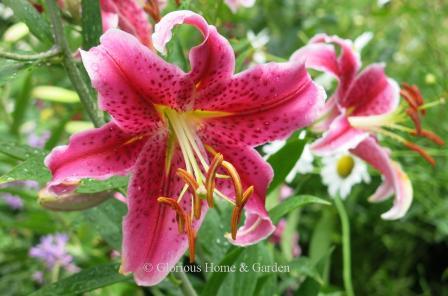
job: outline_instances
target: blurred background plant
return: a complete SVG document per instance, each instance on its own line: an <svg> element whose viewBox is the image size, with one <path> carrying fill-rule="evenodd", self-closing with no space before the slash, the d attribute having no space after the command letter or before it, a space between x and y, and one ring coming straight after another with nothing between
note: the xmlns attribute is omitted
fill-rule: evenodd
<svg viewBox="0 0 448 296"><path fill-rule="evenodd" d="M46 210L37 203L37 191L50 177L42 163L45 154L56 145L65 143L72 133L92 127L59 57L49 59L25 60L0 59L0 180L2 184L0 190L0 289L4 295L25 295L44 286L35 294L62 291L66 294L94 290L91 295L176 295L181 293L176 279L170 277L157 287L145 288L137 287L130 278L117 274L120 245L121 218L126 211L125 206L114 198L84 212L54 212ZM401 0L381 1L359 0L334 1L328 0L258 0L252 8L241 8L234 13L220 0L184 0L180 8L198 11L225 36L229 38L237 54L237 69L243 70L253 63L264 61L283 61L317 33L336 34L344 38L358 39L358 47L367 42L362 51L362 63L383 62L387 64L386 73L398 81L418 85L428 103L447 99L448 47L448 2L435 0L423 1ZM381 181L379 174L369 169L372 182L356 184L344 202L351 228L352 281L357 295L448 295L448 182L447 149L428 149L438 163L433 168L415 154L394 143L387 143L412 180L415 200L407 216L399 221L383 221L379 215L390 207L391 203L369 204L366 199ZM220 223L226 211L211 210L198 237L198 264L209 262L256 262L290 264L291 273L266 274L246 273L222 275L207 273L189 273L188 277L196 289L205 295L218 294L272 295L276 294L323 295L343 295L341 235L337 207L310 203L278 217L279 229L271 239L246 249L231 248L223 236L227 229ZM50 49L53 42L43 1L31 1L37 9L24 0L17 1L9 0L0 2L0 51L18 54L38 53ZM309 133L304 137L292 136L283 147L268 158L277 174L268 199L270 209L279 203L279 197L294 203L297 196L313 195L331 201L320 176L321 160L316 158L311 169L288 176L289 193L280 187L306 144L314 139ZM186 69L185 54L189 48L200 41L200 35L191 28L175 29L176 38L170 45L168 59ZM64 31L73 53L83 43L85 23L64 12ZM446 105L429 109L423 124L447 140L448 123L445 119ZM108 182L85 181L80 193L121 191L127 184L127 178L116 178ZM36 258L48 258L48 246L53 244L59 255L58 268L68 267L59 272L46 260L40 261ZM175 1L169 1L162 15L177 8ZM82 271L64 281L57 281L78 270ZM40 256L36 255L36 246L41 245ZM83 8L93 5L83 0ZM270 149L259 149L263 154Z"/></svg>

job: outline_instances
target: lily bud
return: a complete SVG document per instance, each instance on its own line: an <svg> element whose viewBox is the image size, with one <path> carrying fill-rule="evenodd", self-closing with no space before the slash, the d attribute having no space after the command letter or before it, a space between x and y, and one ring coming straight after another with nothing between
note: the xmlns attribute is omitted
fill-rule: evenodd
<svg viewBox="0 0 448 296"><path fill-rule="evenodd" d="M72 192L60 195L57 195L51 192L46 188L44 188L39 192L38 197L38 201L41 206L47 209L55 211L78 211L88 209L96 206L100 204L113 196L113 192L87 193L80 193Z"/></svg>

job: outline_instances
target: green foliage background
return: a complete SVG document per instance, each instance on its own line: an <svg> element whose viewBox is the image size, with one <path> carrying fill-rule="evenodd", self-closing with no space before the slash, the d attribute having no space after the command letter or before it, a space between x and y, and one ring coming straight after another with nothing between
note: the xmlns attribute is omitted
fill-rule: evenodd
<svg viewBox="0 0 448 296"><path fill-rule="evenodd" d="M253 8L241 10L235 15L220 1L209 0L183 1L182 6L200 13L225 36L230 39L239 57L250 56L246 34L248 30L259 31L267 27L271 38L267 50L274 56L286 59L316 33L336 34L344 38L354 39L366 31L372 32L374 37L362 52L363 66L377 61L387 63L386 73L398 81L418 85L428 102L448 97L448 33L448 2L439 0L417 1L393 0L383 6L368 0L335 1L331 0L258 0ZM396 143L390 142L389 146L412 180L415 200L407 216L399 221L384 221L379 217L392 203L368 204L366 200L382 179L373 172L372 184L356 186L345 203L351 226L353 283L357 295L448 295L448 182L447 149L428 149L438 162L434 168ZM36 192L17 187L3 187L0 192L11 192L21 196L25 202L24 211L12 212L4 203L0 204L0 291L5 295L24 295L42 288L31 281L32 273L42 267L27 255L29 248L37 243L42 235L63 231L70 235L70 250L81 269L89 271L46 287L36 293L40 295L76 293L95 290L88 295L176 295L181 293L176 279L170 277L157 287L147 288L137 287L131 279L116 274L119 260L110 257L111 251L119 248L120 222L126 208L115 200L110 200L96 208L80 213L57 213L44 210L36 202ZM219 211L211 210L198 237L200 263L211 262L257 262L290 264L292 272L287 274L221 274L205 273L188 275L196 290L204 295L221 294L267 295L293 293L301 295L343 295L340 222L335 207L311 203L295 205L296 209L287 213L288 226L280 247L267 242L245 249L231 248L223 236L226 230L229 212L222 204ZM56 145L66 143L68 137L67 122L86 118L79 103L69 104L45 102L45 109L38 110L32 90L37 85L53 85L74 89L58 59L49 62L28 63L0 60L0 96L7 111L0 117L0 172L21 179L35 178L43 185L49 176L41 162L47 151ZM200 40L197 32L188 28L176 29L168 59L187 69L184 57L189 48ZM50 36L32 31L37 37L28 35L19 43L0 42L0 48L9 52L42 51L48 49L52 42ZM292 184L296 194L317 196L330 201L318 174L298 175ZM428 111L423 125L447 139L446 104ZM25 127L35 123L34 133L53 132L44 150L35 152L22 145L26 143ZM81 26L68 18L64 28L72 50L82 43ZM127 184L125 179L118 182L86 182L84 189L93 192L108 190ZM299 232L303 256L293 259L287 247L295 229ZM277 172L291 164L291 154L286 150L278 154L273 165ZM21 18L18 14L0 20L0 35ZM273 190L269 198L271 204L275 203L277 191ZM242 57L237 65L240 70L246 67ZM174 0L163 13L175 9ZM297 157L304 145L296 143ZM37 16L46 23L48 17L44 14ZM16 168L27 161L28 166Z"/></svg>

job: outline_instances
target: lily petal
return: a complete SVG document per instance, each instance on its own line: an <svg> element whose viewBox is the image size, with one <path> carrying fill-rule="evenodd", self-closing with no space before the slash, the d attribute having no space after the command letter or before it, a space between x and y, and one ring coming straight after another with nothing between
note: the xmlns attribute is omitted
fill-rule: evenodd
<svg viewBox="0 0 448 296"><path fill-rule="evenodd" d="M210 142L211 139L207 139L209 145L224 156L224 159L233 164L240 175L243 186L245 189L253 185L254 187L254 193L249 199L245 207L246 215L246 219L244 225L238 229L237 233L236 240L232 240L229 235L230 242L236 245L245 246L254 244L266 238L276 229L272 222L265 208L265 201L268 184L271 182L273 175L272 169L254 149L250 147L238 147L226 145L223 137L220 141L216 141ZM217 181L217 188L234 200L234 191L229 180L221 179Z"/></svg>
<svg viewBox="0 0 448 296"><path fill-rule="evenodd" d="M141 42L147 46L151 46L151 34L152 28L148 20L147 16L142 7L138 4L136 0L101 0L101 8L103 8L105 4L110 6L110 4L115 6L119 21L118 26L122 29L132 34L138 38Z"/></svg>
<svg viewBox="0 0 448 296"><path fill-rule="evenodd" d="M175 150L171 163L171 168L168 175L164 174L165 160L167 140L165 136L151 139L142 152L135 167L133 176L130 183L128 202L129 210L123 224L123 259L121 272L126 273L133 272L135 280L139 285L149 286L156 285L165 278L171 268L175 265L185 252L188 246L188 240L186 234L179 234L175 212L170 208L156 201L159 196L177 197L184 184L176 175L176 169L185 166L179 149ZM190 194L186 193L182 200L181 205L185 211L190 211L191 207ZM196 232L200 225L207 209L206 203L203 203L201 219L192 223Z"/></svg>
<svg viewBox="0 0 448 296"><path fill-rule="evenodd" d="M95 87L99 92L101 96L100 104L114 117L119 110L123 114L120 119L126 116L134 119L143 117L154 121L153 117L155 115L153 104L165 105L175 109L182 109L188 102L194 87L191 81L184 72L175 65L166 62L145 46L140 43L135 37L121 30L111 29L102 35L99 46L93 48L86 53L82 52L83 61ZM130 111L123 113L125 107L119 106L124 99ZM116 106L114 110L106 104L108 103L112 106ZM148 129L142 124L138 124L143 129ZM122 92L129 97L124 98ZM128 112L135 112L134 116Z"/></svg>
<svg viewBox="0 0 448 296"><path fill-rule="evenodd" d="M379 197L384 197L387 192L387 184L392 184L394 189L395 194L394 205L390 210L382 215L382 219L390 220L402 218L408 210L412 202L413 196L413 192L412 185L407 175L402 170L398 163L393 162L390 158L388 151L380 146L374 138L369 137L352 150L352 153L369 163L375 168L382 173L385 179L384 181L386 184L383 189L385 193Z"/></svg>
<svg viewBox="0 0 448 296"><path fill-rule="evenodd" d="M147 138L146 136L140 136L122 131L114 122L110 122L102 127L85 131L77 134L71 137L67 146L60 146L54 149L45 159L45 164L51 172L53 177L48 185L57 191L61 191L64 187L58 187L59 184L68 185L65 189L74 189L74 187L67 184L76 184L80 179L85 178L106 179L114 175L125 175L131 170L135 163L137 156L142 148Z"/></svg>
<svg viewBox="0 0 448 296"><path fill-rule="evenodd" d="M279 64L273 63L256 66L234 77L221 93L211 93L207 96L209 101L208 110L218 110L231 113L220 117L208 119L203 122L203 129L209 136L219 138L224 135L236 143L241 142L251 146L259 145L269 141L282 139L288 137L292 132L309 124L316 119L323 104L325 96L324 90L312 81L303 64L291 62Z"/></svg>
<svg viewBox="0 0 448 296"><path fill-rule="evenodd" d="M345 97L341 98L339 102L341 106L350 110L350 115L357 116L377 115L391 112L397 108L399 104L399 86L395 81L387 77L384 72L384 65L380 64L373 64L368 67L358 76L350 87Z"/></svg>
<svg viewBox="0 0 448 296"><path fill-rule="evenodd" d="M310 44L317 43L335 43L341 47L341 53L338 59L339 71L339 78L340 84L338 93L342 96L348 88L352 82L356 75L361 65L361 63L359 55L354 49L352 41L347 39L343 39L337 36L329 36L325 34L319 34L315 36L310 40Z"/></svg>
<svg viewBox="0 0 448 296"><path fill-rule="evenodd" d="M305 63L306 67L325 72L329 73L337 79L341 76L339 66L335 49L332 45L321 43L312 43L305 46L294 52L290 59L301 63Z"/></svg>
<svg viewBox="0 0 448 296"><path fill-rule="evenodd" d="M349 149L355 148L360 143L370 136L368 133L358 129L353 128L348 121L344 114L342 114L335 119L334 119L330 126L328 131L323 134L323 136L316 141L311 145L311 149L313 153L324 156L347 151Z"/></svg>
<svg viewBox="0 0 448 296"><path fill-rule="evenodd" d="M172 39L172 30L176 25L187 24L194 26L202 33L204 39L202 43L191 49L189 56L191 67L191 71L188 76L193 80L197 90L201 89L205 86L210 87L230 78L234 71L235 61L233 50L227 39L220 35L217 31L216 27L207 24L206 20L201 16L191 11L183 10L168 13L155 27L155 31L153 35L153 43L155 48L162 53L166 55L166 44Z"/></svg>

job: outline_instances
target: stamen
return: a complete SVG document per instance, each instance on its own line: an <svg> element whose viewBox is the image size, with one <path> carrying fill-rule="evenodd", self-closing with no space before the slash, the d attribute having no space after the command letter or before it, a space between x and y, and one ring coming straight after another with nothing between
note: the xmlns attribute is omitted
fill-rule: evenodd
<svg viewBox="0 0 448 296"><path fill-rule="evenodd" d="M222 161L222 167L227 171L232 180L234 186L235 192L235 202L237 206L241 204L243 196L243 190L241 180L239 175L235 167L230 163L226 161Z"/></svg>
<svg viewBox="0 0 448 296"><path fill-rule="evenodd" d="M207 172L206 178L206 182L205 186L207 194L206 196L207 198L207 202L209 207L212 208L214 207L213 198L213 194L215 187L215 180L216 174L218 167L222 164L223 160L223 155L219 153L216 153L214 157Z"/></svg>
<svg viewBox="0 0 448 296"><path fill-rule="evenodd" d="M439 136L432 132L428 130L421 130L420 135L416 130L412 130L414 131L411 131L411 135L416 136L421 136L426 138L432 141L436 144L441 146L444 145L444 141Z"/></svg>
<svg viewBox="0 0 448 296"><path fill-rule="evenodd" d="M412 86L404 82L403 84L402 82L402 86L404 89L405 90L411 94L413 98L419 106L423 104L424 102L424 100L422 96L420 91L416 85L412 85Z"/></svg>
<svg viewBox="0 0 448 296"><path fill-rule="evenodd" d="M406 147L418 153L429 163L433 166L435 166L435 160L421 147L415 144L408 141L407 141L403 143Z"/></svg>
<svg viewBox="0 0 448 296"><path fill-rule="evenodd" d="M192 226L192 224L191 220L189 216L185 214L185 220L186 222L185 227L188 238L189 248L189 261L190 263L194 263L195 259L195 244L196 234Z"/></svg>
<svg viewBox="0 0 448 296"><path fill-rule="evenodd" d="M246 204L248 200L252 195L254 191L254 186L250 186L250 187L246 189L241 200L241 204L235 206L232 212L231 225L231 236L234 241L236 239L237 229L238 225L240 221L242 210Z"/></svg>
<svg viewBox="0 0 448 296"><path fill-rule="evenodd" d="M183 179L185 183L189 185L189 188L193 198L193 208L194 218L196 219L200 219L201 211L201 201L199 196L197 192L199 185L196 181L193 176L183 169L182 168L178 168L176 174Z"/></svg>
<svg viewBox="0 0 448 296"><path fill-rule="evenodd" d="M167 197L160 197L156 200L161 203L166 204L172 208L176 213L176 218L178 221L178 227L180 234L185 230L188 237L190 259L190 263L193 263L195 259L195 242L196 234L194 230L192 225L192 221L190 218L180 206L175 199Z"/></svg>
<svg viewBox="0 0 448 296"><path fill-rule="evenodd" d="M416 128L417 134L420 135L422 129L421 127L421 123L419 115L417 110L412 109L410 108L406 110L406 114L410 117L414 124Z"/></svg>
<svg viewBox="0 0 448 296"><path fill-rule="evenodd" d="M443 104L447 103L446 102L445 97L444 99L443 97L438 100L424 104L424 105L419 106L418 110L424 110Z"/></svg>
<svg viewBox="0 0 448 296"><path fill-rule="evenodd" d="M185 218L185 213L178 203L177 203L176 199L171 198L167 197L160 197L156 200L160 203L166 204L172 208L176 213L176 221L177 219L179 233L183 233L184 232Z"/></svg>
<svg viewBox="0 0 448 296"><path fill-rule="evenodd" d="M408 91L401 89L400 91L400 95L402 96L412 109L417 110L418 110L419 107L416 101L415 100Z"/></svg>

